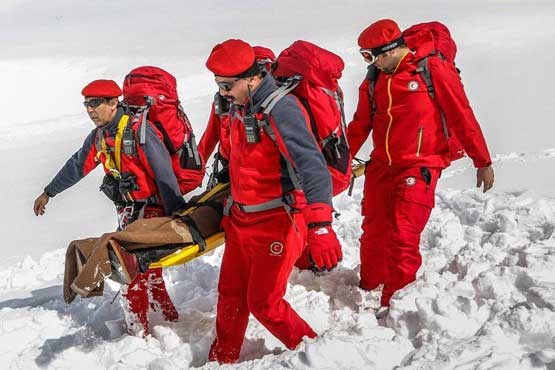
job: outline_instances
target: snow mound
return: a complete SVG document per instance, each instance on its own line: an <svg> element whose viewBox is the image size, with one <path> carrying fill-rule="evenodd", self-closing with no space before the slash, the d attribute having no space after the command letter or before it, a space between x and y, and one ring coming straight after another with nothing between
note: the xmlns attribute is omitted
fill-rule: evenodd
<svg viewBox="0 0 555 370"><path fill-rule="evenodd" d="M484 195L476 191L443 190L437 193L437 205L423 234L421 245L424 263L415 282L394 295L388 318L377 320L373 313L379 305L379 291L365 292L358 288L359 186L353 198L342 195L335 200L341 217L334 222L345 248L345 260L340 268L318 277L309 272L294 270L286 298L320 335L314 340L307 339L294 351L288 351L252 317L239 363L229 367L243 369L534 369L555 367L555 276L551 272L555 259L555 200L534 198L521 192ZM122 314L116 295L119 287L109 281L104 296L85 300L78 299L70 305L63 304L61 290L64 250L45 253L38 262L28 258L0 273L0 291L4 297L14 297L0 302L0 359L9 369L68 368L79 362L86 369L170 369L192 367L215 369L218 364L205 362L213 335L219 268L223 247L209 255L183 266L165 269L165 278L171 295L181 316L177 323L166 323L155 313L151 315L154 334L144 340L124 334Z"/></svg>

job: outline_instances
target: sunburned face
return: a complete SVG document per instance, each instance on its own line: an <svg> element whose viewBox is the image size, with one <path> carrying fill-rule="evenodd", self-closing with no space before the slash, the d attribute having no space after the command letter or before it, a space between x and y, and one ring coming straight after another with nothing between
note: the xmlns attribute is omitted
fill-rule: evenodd
<svg viewBox="0 0 555 370"><path fill-rule="evenodd" d="M84 102L87 112L89 116L93 122L97 127L101 127L111 122L115 115L117 108L117 98L107 99L109 98L95 97L86 97Z"/></svg>

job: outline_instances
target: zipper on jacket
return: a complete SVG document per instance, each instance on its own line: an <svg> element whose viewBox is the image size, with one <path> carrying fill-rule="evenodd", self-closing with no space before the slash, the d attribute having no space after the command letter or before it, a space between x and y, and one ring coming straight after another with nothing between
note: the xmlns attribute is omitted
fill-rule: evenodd
<svg viewBox="0 0 555 370"><path fill-rule="evenodd" d="M423 134L423 128L421 125L418 131L418 136L417 147L416 156L419 157L420 155L421 146L422 142Z"/></svg>
<svg viewBox="0 0 555 370"><path fill-rule="evenodd" d="M391 115L392 101L391 86L392 76L388 76L387 87L388 97L389 101L388 104L387 112L389 119L385 140L385 146L386 152L388 159L388 165L391 166L392 164L392 160L391 155L389 151L389 135L392 124L393 118L392 113Z"/></svg>
<svg viewBox="0 0 555 370"><path fill-rule="evenodd" d="M392 79L396 72L399 66L407 55L410 54L408 50L400 59L395 69L388 77L387 86L387 90L389 102L387 112L389 119L388 127L386 132L385 145L386 152L388 159L388 165L391 166L392 164L392 159L391 155L389 151L389 135L390 131L393 121L393 117L391 113L392 104L393 102L393 98L391 92L391 85Z"/></svg>

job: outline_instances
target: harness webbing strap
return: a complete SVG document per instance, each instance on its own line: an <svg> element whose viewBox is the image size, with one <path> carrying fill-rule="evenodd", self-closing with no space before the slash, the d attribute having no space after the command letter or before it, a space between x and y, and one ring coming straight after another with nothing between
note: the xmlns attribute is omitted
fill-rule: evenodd
<svg viewBox="0 0 555 370"><path fill-rule="evenodd" d="M294 197L291 193L283 195L285 196L277 198L265 202L254 205L245 205L235 202L230 195L227 199L226 205L224 209L224 215L229 216L231 208L234 204L242 211L246 213L260 212L278 208L283 207L289 212L294 201Z"/></svg>
<svg viewBox="0 0 555 370"><path fill-rule="evenodd" d="M115 138L115 161L116 167L120 172L121 170L121 149L123 133L127 125L129 119L128 115L124 114L121 118L118 124L117 131Z"/></svg>
<svg viewBox="0 0 555 370"><path fill-rule="evenodd" d="M109 149L104 136L101 136L100 143L100 149L97 148L96 160L100 160L100 156L103 154L106 160L101 161L106 169L116 179L120 179L121 161L121 145L123 133L127 125L129 119L129 115L123 114L118 124L117 131L115 139L115 160L112 156ZM100 136L102 131L99 131Z"/></svg>

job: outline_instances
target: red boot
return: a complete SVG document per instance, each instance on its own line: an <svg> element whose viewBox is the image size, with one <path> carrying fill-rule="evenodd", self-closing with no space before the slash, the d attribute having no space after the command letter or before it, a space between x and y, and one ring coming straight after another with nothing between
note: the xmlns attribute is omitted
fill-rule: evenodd
<svg viewBox="0 0 555 370"><path fill-rule="evenodd" d="M130 335L145 336L149 335L148 318L148 312L149 308L147 288L147 281L146 274L139 273L131 283L122 285L122 303L125 321L127 326L127 330Z"/></svg>
<svg viewBox="0 0 555 370"><path fill-rule="evenodd" d="M153 268L155 269L150 269L144 274L148 276L148 282L147 282L150 306L155 311L159 311L161 310L165 320L174 322L178 320L179 315L167 291L163 277L161 268Z"/></svg>

